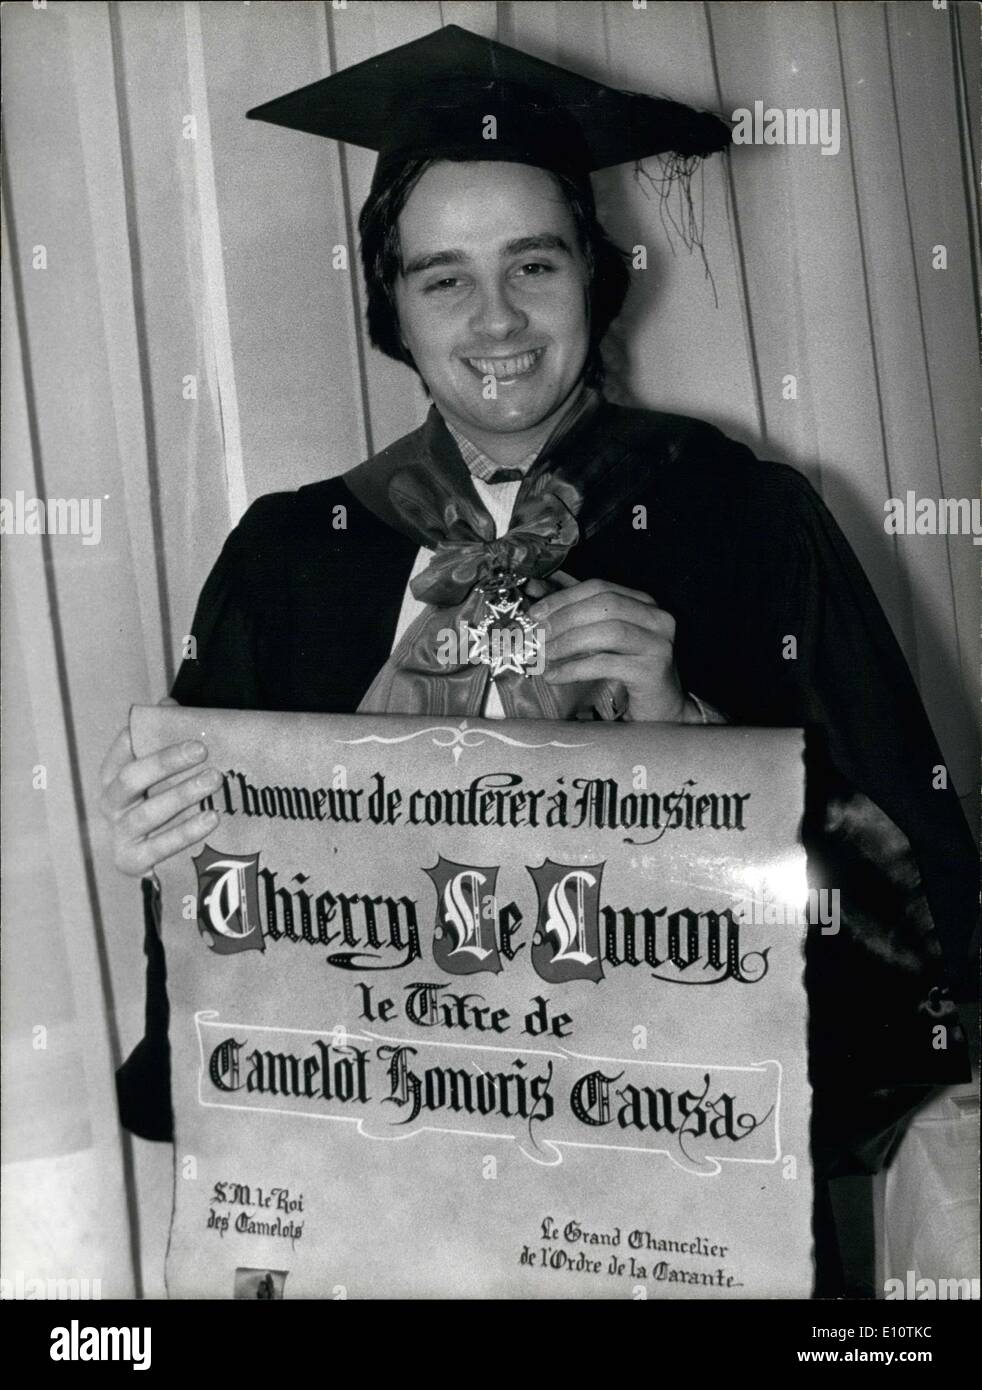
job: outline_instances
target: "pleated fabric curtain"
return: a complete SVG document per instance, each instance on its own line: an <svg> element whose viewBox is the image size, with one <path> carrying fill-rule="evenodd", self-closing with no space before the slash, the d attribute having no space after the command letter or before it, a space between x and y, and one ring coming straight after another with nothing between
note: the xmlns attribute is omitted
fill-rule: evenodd
<svg viewBox="0 0 982 1390"><path fill-rule="evenodd" d="M974 701L978 553L967 536L887 536L882 523L888 497L971 497L977 490L976 384L978 43L976 6L893 3L222 3L37 3L4 5L3 495L100 499L101 538L7 536L4 543L4 1276L101 1278L103 1295L159 1292L172 1159L169 1148L122 1140L113 1109L112 1068L142 1034L142 937L138 885L115 874L97 807L99 762L132 703L157 701L175 671L198 591L228 531L254 497L340 472L420 423L427 404L413 375L370 350L364 333L354 228L371 174L371 155L243 119L247 108L452 21L619 86L660 93L727 113L752 106L838 108L842 148L747 146L707 165L694 184L710 274L670 229L650 181L623 167L596 180L603 219L634 262L631 299L609 342L612 390L623 400L700 416L812 478L853 544L909 657L958 789L969 803L976 776Z"/></svg>

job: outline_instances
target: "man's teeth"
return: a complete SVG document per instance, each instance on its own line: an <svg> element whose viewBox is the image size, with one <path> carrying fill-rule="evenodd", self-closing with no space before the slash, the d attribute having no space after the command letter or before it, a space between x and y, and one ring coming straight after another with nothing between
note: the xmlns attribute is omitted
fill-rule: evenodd
<svg viewBox="0 0 982 1390"><path fill-rule="evenodd" d="M471 367L483 376L491 376L499 380L512 378L528 372L535 364L541 354L541 349L510 358L470 358L466 359Z"/></svg>

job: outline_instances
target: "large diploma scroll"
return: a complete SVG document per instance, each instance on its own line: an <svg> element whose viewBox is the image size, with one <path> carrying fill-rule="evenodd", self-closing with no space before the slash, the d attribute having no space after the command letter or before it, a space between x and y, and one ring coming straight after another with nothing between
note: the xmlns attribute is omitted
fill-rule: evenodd
<svg viewBox="0 0 982 1390"><path fill-rule="evenodd" d="M808 1297L812 1283L812 1215L804 969L803 739L799 732L598 723L552 724L231 712L164 707L132 711L136 755L182 739L202 738L225 782L212 801L222 818L204 844L160 866L163 939L167 957L176 1153L167 1285L176 1297L544 1297L687 1298Z"/></svg>

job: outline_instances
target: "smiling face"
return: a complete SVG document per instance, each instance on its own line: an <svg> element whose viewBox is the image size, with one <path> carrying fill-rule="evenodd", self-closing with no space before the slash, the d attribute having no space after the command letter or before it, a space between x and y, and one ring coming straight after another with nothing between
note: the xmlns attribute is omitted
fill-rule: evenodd
<svg viewBox="0 0 982 1390"><path fill-rule="evenodd" d="M438 163L427 169L410 194L398 220L401 266L394 289L401 336L442 415L499 463L518 461L544 441L581 380L589 348L588 271L571 213L558 182L546 171L521 164L498 162Z"/></svg>

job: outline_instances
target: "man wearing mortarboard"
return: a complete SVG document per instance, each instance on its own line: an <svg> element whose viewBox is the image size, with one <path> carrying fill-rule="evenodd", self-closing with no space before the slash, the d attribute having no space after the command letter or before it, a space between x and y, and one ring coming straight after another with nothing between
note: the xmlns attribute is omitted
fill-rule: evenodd
<svg viewBox="0 0 982 1390"><path fill-rule="evenodd" d="M359 223L369 331L373 345L420 374L433 404L423 426L337 478L256 500L228 540L201 594L193 626L198 659L183 663L171 695L181 704L219 708L730 723L808 730L808 807L804 832L813 882L841 890L841 931L807 947L819 1288L836 1292L823 1180L834 1174L877 1171L892 1155L906 1118L932 1087L966 1078L965 1044L945 984L960 968L976 905L971 838L953 790L931 785L941 756L907 667L862 571L834 521L805 478L785 464L764 463L702 421L616 406L603 398L600 343L628 290L625 263L596 220L590 171L659 154L683 184L699 159L726 149L731 132L719 118L669 102L617 91L452 26L259 107L249 116L379 150L377 170ZM192 808L215 785L196 777L161 792L156 784L205 756L176 749L135 761L124 731L106 759L104 800L122 870L136 875L205 836L214 824ZM123 1124L146 1138L171 1139L165 973L153 882L147 878L148 1034L117 1076ZM939 1018L948 1026L947 1049L931 1046ZM646 507L648 531L632 526L635 507ZM797 639L797 660L783 659L786 636ZM338 506L346 507L347 529L332 525ZM446 633L467 634L452 650Z"/></svg>

